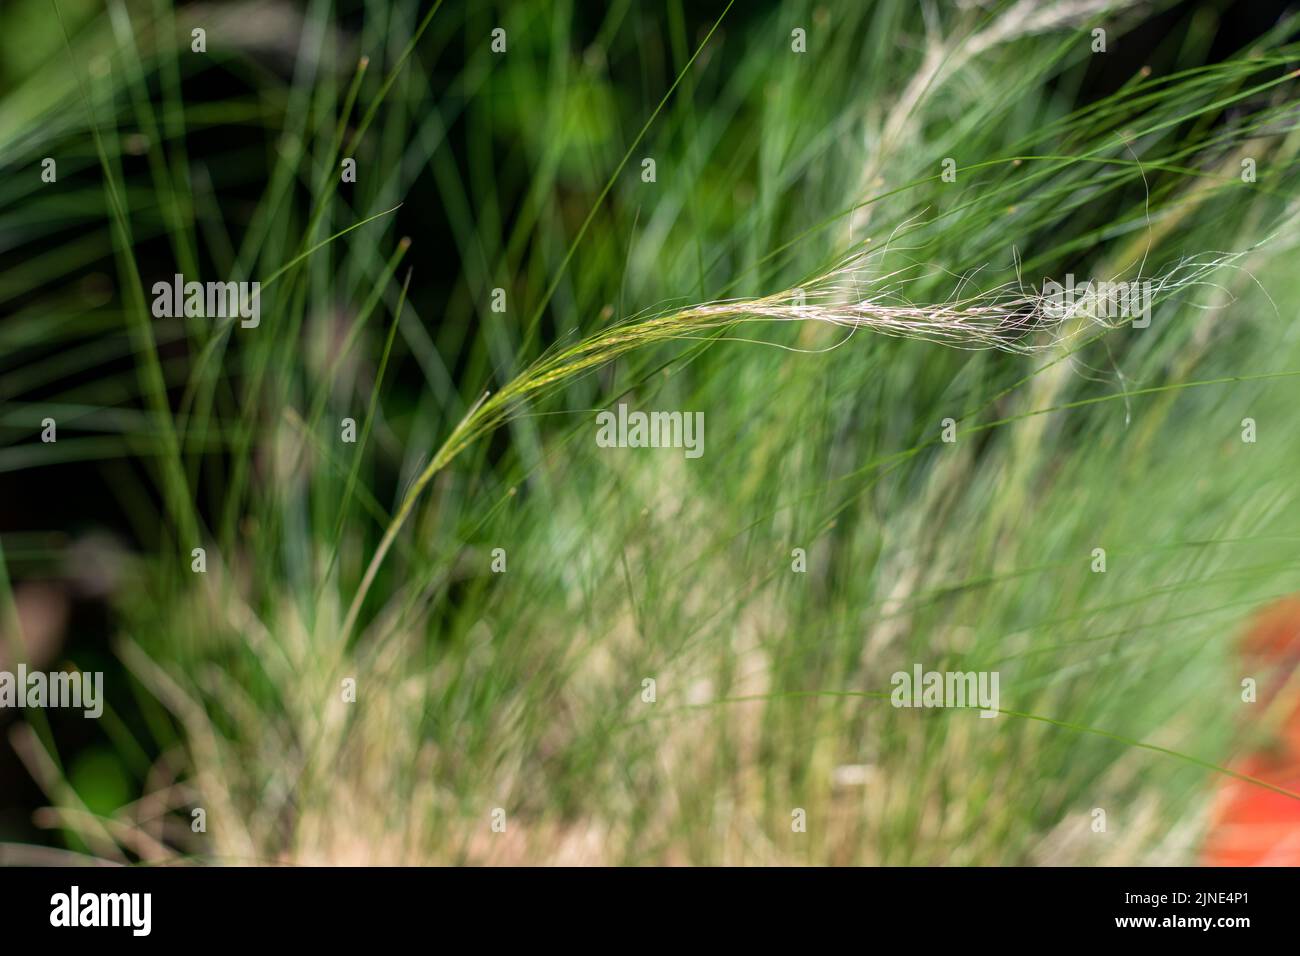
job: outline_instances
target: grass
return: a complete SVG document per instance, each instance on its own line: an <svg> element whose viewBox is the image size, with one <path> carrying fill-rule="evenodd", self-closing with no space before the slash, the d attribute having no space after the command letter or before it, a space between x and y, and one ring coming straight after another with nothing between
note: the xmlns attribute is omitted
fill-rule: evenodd
<svg viewBox="0 0 1300 956"><path fill-rule="evenodd" d="M59 848L126 862L1089 863L1194 861L1215 787L1260 740L1267 717L1242 702L1234 639L1256 607L1297 590L1296 243L1295 17L1221 56L1211 45L1228 7L1067 2L942 9L927 22L912 3L789 5L769 11L618 4L598 15L568 5L377 2L229 8L58 1L61 19L22 5L25 68L0 80L1 471L18 489L103 483L109 491L83 525L55 511L0 531L0 590L13 660L26 582L73 579L71 554L89 524L117 535L109 633L82 641L68 659L116 668L93 750L113 756L78 775L69 759L87 746L38 711L10 723L10 739L51 807L36 818ZM1000 672L1003 716L890 708L890 674L912 666ZM1044 315L1042 283L1065 276L1152 281L1157 291L1150 328ZM189 278L260 280L262 323L151 317L146 289L180 270ZM616 405L705 412L706 454L596 447L595 412ZM42 157L58 156L58 183L40 183ZM46 414L59 420L57 444L38 441ZM208 53L189 52L192 27L207 28ZM340 182L340 157L357 159L357 183ZM1091 29L1102 25L1111 51L1092 53ZM191 572L192 548L206 548L207 573ZM790 50L794 27L807 30L807 54Z"/></svg>

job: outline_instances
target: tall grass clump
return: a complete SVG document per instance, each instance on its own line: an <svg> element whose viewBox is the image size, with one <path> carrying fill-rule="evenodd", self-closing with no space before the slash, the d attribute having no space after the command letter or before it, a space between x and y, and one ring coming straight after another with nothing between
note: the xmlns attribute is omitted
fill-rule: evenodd
<svg viewBox="0 0 1300 956"><path fill-rule="evenodd" d="M1002 864L1194 861L1212 794L1267 723L1243 699L1234 638L1256 608L1298 589L1297 398L1297 18L1284 17L1226 51L1215 44L1229 5L1113 4L1084 0L976 5L844 4L615 6L598 14L568 3L265 2L174 7L162 0L58 1L59 19L20 4L26 59L0 92L1 475L28 488L52 475L101 490L92 515L75 520L56 507L1 535L0 621L23 655L22 584L112 570L104 635L67 650L73 663L118 668L95 746L116 760L117 798L71 760L58 726L26 714L8 736L49 806L35 818L59 848L120 861ZM1002 715L891 707L891 674L913 667L1000 673ZM595 413L618 406L704 412L705 454L597 447ZM150 315L150 286L173 276L261 282L261 323ZM1051 308L1047 288L1067 276L1151 284L1150 326ZM58 156L58 183L40 181L45 156ZM39 441L44 417L59 420L58 442ZM207 29L207 53L191 52L192 28Z"/></svg>

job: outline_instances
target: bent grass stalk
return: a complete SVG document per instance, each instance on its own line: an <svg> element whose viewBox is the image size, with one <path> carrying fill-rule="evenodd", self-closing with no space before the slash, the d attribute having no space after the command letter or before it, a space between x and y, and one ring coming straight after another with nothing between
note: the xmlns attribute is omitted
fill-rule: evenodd
<svg viewBox="0 0 1300 956"><path fill-rule="evenodd" d="M802 286L761 298L711 302L611 327L535 363L495 393L485 393L463 417L412 484L383 535L352 600L340 632L342 641L350 637L377 572L427 484L469 445L501 425L519 405L634 350L750 322L809 322L973 350L991 349L1022 354L1051 351L1086 328L1077 307L1055 315L1047 295L1011 285L933 305L897 304L897 296L885 290L872 297L861 297L860 273L879 250L851 254L838 266ZM1160 298L1205 281L1206 275L1232 261L1233 256L1220 256L1201 264L1189 259L1152 282ZM1124 320L1093 316L1093 321L1108 329L1118 327Z"/></svg>

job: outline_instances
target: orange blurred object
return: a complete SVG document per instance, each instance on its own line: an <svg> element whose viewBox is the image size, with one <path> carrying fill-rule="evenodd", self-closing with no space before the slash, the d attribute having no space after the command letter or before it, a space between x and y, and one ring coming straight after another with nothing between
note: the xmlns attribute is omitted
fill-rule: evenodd
<svg viewBox="0 0 1300 956"><path fill-rule="evenodd" d="M1202 851L1202 863L1213 866L1300 866L1300 800L1240 780L1225 778L1213 806L1209 832ZM1290 597L1268 606L1254 619L1242 642L1242 656L1247 672L1260 682L1256 714L1263 715L1278 690L1300 666L1300 597ZM1272 745L1231 766L1233 770L1300 794L1300 703L1285 718ZM1267 690L1259 675L1269 674Z"/></svg>

